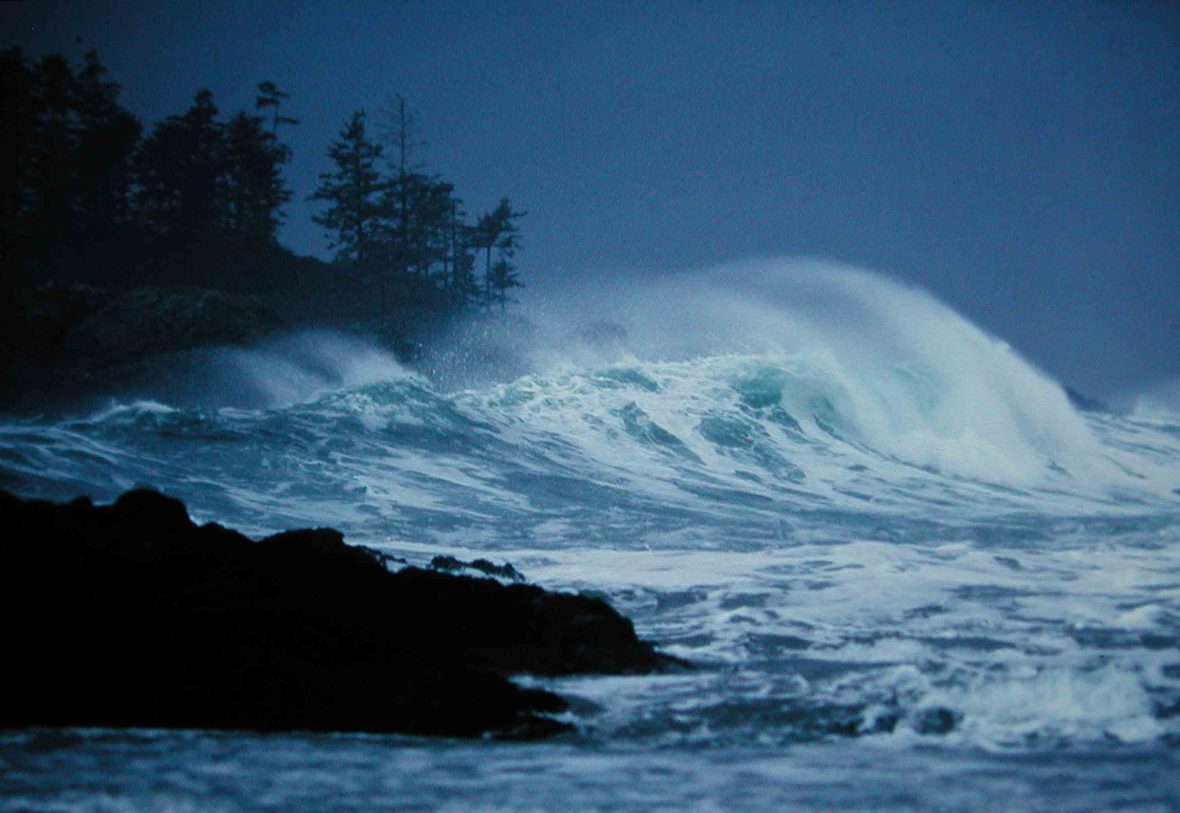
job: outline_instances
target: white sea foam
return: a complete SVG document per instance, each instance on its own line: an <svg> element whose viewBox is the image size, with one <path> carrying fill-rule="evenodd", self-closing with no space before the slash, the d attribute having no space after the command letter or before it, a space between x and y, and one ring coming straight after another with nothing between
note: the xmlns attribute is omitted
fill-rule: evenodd
<svg viewBox="0 0 1180 813"><path fill-rule="evenodd" d="M1180 378L1160 383L1134 396L1131 412L1132 416L1140 419L1161 422L1180 427Z"/></svg>
<svg viewBox="0 0 1180 813"><path fill-rule="evenodd" d="M1104 480L1118 474L1104 461L1092 432L1071 406L1062 388L1009 348L927 294L872 273L815 261L770 260L730 265L700 273L621 283L615 290L607 282L590 305L579 307L623 325L628 335L605 345L606 355L614 359L681 360L727 353L753 353L780 359L785 377L781 402L796 415L821 402L834 426L851 438L904 461L978 479L1024 485L1042 483L1055 467L1065 467L1074 477ZM551 368L570 356L583 363L604 345L584 340L587 332L569 330L584 317L559 302L538 304L537 312L548 317L548 339L536 354L538 367Z"/></svg>
<svg viewBox="0 0 1180 813"><path fill-rule="evenodd" d="M539 328L499 380L449 392L432 379L408 373L372 343L331 334L307 334L252 350L221 350L192 377L214 397L200 409L140 401L71 421L29 420L0 425L0 475L29 494L109 498L130 485L149 483L185 499L194 515L260 534L289 527L332 524L350 537L424 564L437 553L506 560L546 587L603 592L665 651L704 664L699 672L665 677L575 680L562 687L603 707L580 723L594 738L780 744L861 733L886 748L941 741L1002 750L1113 741L1146 746L1179 736L1180 673L1174 652L1180 612L1180 436L1166 419L1073 410L1061 388L1004 345L929 296L875 275L826 266L770 262L633 285L583 309L623 325L578 329L578 315L537 307Z"/></svg>

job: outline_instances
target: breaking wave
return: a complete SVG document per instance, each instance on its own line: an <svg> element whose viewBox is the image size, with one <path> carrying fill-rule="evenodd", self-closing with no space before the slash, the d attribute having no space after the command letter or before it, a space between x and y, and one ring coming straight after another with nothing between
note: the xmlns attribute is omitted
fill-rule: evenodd
<svg viewBox="0 0 1180 813"><path fill-rule="evenodd" d="M572 681L565 689L595 702L603 711L585 725L594 737L740 745L858 736L1012 749L1116 742L1145 746L1180 739L1180 663L1176 662L1180 549L1180 432L1157 414L1076 411L1061 386L1009 348L929 295L866 272L812 264L762 263L597 290L596 300L568 309L560 296L532 303L528 324L475 325L448 339L412 373L364 339L307 333L252 350L218 350L194 365L179 396L159 393L79 418L10 420L0 425L0 485L30 496L106 498L145 483L184 498L197 515L260 534L295 526L332 524L356 540L420 562L441 551L472 559L494 552L546 585L603 591L663 647L711 667L685 678Z"/></svg>

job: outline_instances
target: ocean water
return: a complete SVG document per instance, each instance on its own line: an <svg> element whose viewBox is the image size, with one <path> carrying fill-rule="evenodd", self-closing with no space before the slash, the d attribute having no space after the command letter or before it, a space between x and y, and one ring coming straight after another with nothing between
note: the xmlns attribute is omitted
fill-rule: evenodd
<svg viewBox="0 0 1180 813"><path fill-rule="evenodd" d="M288 337L263 348L212 351L154 390L113 398L109 407L80 414L7 418L0 425L0 485L23 495L106 500L135 485L151 485L185 500L194 515L260 535L289 527L332 525L355 541L422 563L439 553L507 560L541 586L600 594L633 619L640 634L699 667L681 675L536 680L570 698L578 734L540 743L471 742L373 736L86 730L0 732L0 810L106 811L143 810L1180 810L1180 414L1158 392L1142 410L1079 412L1059 384L931 296L865 272L814 264L760 262L598 292L595 299L542 301L509 330L456 334L415 373L359 338L319 333Z"/></svg>

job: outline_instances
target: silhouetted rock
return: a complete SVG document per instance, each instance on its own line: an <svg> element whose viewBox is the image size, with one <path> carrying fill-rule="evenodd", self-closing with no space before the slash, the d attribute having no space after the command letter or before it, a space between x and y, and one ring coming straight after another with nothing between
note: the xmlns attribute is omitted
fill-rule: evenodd
<svg viewBox="0 0 1180 813"><path fill-rule="evenodd" d="M380 731L459 736L546 736L569 728L543 715L566 707L557 694L515 686L504 675L648 672L673 662L636 638L631 623L599 599L413 568L393 572L379 553L347 544L331 529L289 531L257 542L215 524L195 526L181 502L150 491L133 491L100 508L83 498L64 505L22 500L0 491L0 606L6 626L6 690L0 697L0 726L73 725Z"/></svg>
<svg viewBox="0 0 1180 813"><path fill-rule="evenodd" d="M108 291L85 284L46 286L28 294L23 308L13 316L17 324L10 326L5 332L10 344L9 353L12 357L39 364L56 362L64 355L66 342L70 333L78 323L97 310L111 297Z"/></svg>
<svg viewBox="0 0 1180 813"><path fill-rule="evenodd" d="M497 565L486 559L481 558L470 562L466 562L449 555L440 555L433 558L430 564L431 568L438 571L455 573L470 570L515 582L523 582L524 578L511 563L506 562L501 565Z"/></svg>
<svg viewBox="0 0 1180 813"><path fill-rule="evenodd" d="M923 710L914 721L915 730L923 734L943 735L953 731L960 716L945 707L934 707Z"/></svg>
<svg viewBox="0 0 1180 813"><path fill-rule="evenodd" d="M92 392L110 396L114 390L158 377L161 371L183 366L183 355L199 348L223 345L249 346L283 328L283 321L258 297L191 287L144 287L123 291L110 291L79 284L41 288L28 294L18 315L19 324L6 331L0 351L0 409L42 409L45 404L85 399Z"/></svg>
<svg viewBox="0 0 1180 813"><path fill-rule="evenodd" d="M99 308L89 313L72 328L66 342L66 354L70 360L87 362L99 366L134 362L154 354L210 345L248 344L274 332L283 324L257 297L236 295L210 289L183 287L143 287L114 295Z"/></svg>
<svg viewBox="0 0 1180 813"><path fill-rule="evenodd" d="M141 360L147 356L214 344L248 344L281 328L283 324L259 298L194 287L144 287L118 292L78 284L43 288L28 294L10 354L38 363L103 367Z"/></svg>

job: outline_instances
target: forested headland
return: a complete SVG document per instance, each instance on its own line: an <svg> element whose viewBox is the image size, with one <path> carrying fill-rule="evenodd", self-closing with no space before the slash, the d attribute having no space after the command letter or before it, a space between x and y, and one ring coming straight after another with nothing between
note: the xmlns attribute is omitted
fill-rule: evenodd
<svg viewBox="0 0 1180 813"><path fill-rule="evenodd" d="M15 48L0 53L0 178L0 365L7 381L15 370L93 356L104 334L128 325L138 329L154 318L165 334L183 322L185 336L161 335L158 347L245 340L276 325L345 327L369 330L405 354L433 326L462 313L504 314L521 280L515 258L520 245L522 212L506 197L487 213L471 214L453 184L417 162L418 130L405 100L397 97L373 118L362 110L350 116L324 152L323 169L315 189L293 189L284 172L293 155L284 137L299 125L295 103L272 81L258 83L254 108L226 114L208 89L197 90L188 109L148 124L120 103L120 84L111 80L93 49L76 65L60 54L31 59ZM279 241L286 205L298 196L320 205L313 221L323 227L335 256L331 261L295 254ZM145 307L159 312L136 316Z"/></svg>

